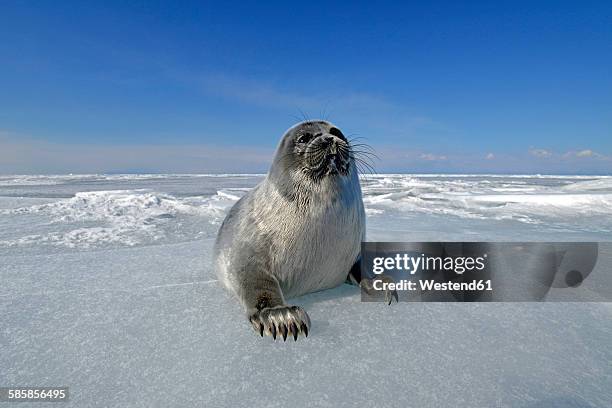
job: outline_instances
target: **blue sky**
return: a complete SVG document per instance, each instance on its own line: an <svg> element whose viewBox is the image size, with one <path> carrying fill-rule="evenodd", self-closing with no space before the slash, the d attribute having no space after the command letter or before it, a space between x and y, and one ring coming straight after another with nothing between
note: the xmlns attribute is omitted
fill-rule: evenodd
<svg viewBox="0 0 612 408"><path fill-rule="evenodd" d="M378 152L377 171L612 174L612 2L421 2L414 4L336 2L332 3L298 2L112 2L11 2L0 4L0 173L120 172L238 172L265 171L282 132L302 117L327 117L348 134L365 138Z"/></svg>

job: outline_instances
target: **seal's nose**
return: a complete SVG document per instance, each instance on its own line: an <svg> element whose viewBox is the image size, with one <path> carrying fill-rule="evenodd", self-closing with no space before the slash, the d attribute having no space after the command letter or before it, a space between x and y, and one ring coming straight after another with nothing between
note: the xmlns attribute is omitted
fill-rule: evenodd
<svg viewBox="0 0 612 408"><path fill-rule="evenodd" d="M333 137L327 137L330 138L326 140L326 141L328 148L328 154L332 155L336 155L338 151L337 150L337 144Z"/></svg>

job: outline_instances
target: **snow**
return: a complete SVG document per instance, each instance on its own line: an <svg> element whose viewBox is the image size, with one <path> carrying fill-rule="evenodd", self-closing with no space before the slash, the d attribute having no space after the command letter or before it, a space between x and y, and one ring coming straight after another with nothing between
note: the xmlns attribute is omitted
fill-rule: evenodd
<svg viewBox="0 0 612 408"><path fill-rule="evenodd" d="M290 300L306 308L312 320L311 336L297 342L262 339L252 331L236 301L223 291L212 272L211 253L216 230L229 206L262 176L99 176L46 177L37 185L35 176L28 176L23 184L4 176L0 193L0 385L70 386L70 406L148 407L155 406L347 406L610 407L612 400L612 305L608 303L403 303L396 304L362 303L358 289L348 285ZM474 219L459 211L441 212L445 204L433 204L441 211L421 211L388 205L382 200L369 204L368 233L369 240L522 239L550 239L611 240L610 215L594 200L600 223L584 215L566 219L571 211L547 214L533 209L550 205L531 201L504 220L471 203L469 210L483 215ZM513 188L503 194L593 194L606 201L611 193L605 178L519 178L380 175L364 182L365 198L395 194L413 187L412 195L439 194L451 202L452 192L465 196L490 194L490 188ZM107 228L108 236L93 237L95 232ZM89 231L89 235L73 235L78 231Z"/></svg>

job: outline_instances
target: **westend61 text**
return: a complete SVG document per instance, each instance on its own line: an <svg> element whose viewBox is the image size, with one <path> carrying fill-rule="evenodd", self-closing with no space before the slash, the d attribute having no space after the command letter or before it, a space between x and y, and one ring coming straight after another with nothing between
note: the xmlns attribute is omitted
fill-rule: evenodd
<svg viewBox="0 0 612 408"><path fill-rule="evenodd" d="M491 291L492 287L491 280L475 280L468 282L455 282L451 281L443 282L439 282L432 280L426 280L422 279L417 282L419 283L409 280L401 280L398 282L385 282L380 279L375 279L373 282L374 289L378 291L394 291L413 291L417 290L426 291L458 291L462 290L467 291L482 291L484 290Z"/></svg>

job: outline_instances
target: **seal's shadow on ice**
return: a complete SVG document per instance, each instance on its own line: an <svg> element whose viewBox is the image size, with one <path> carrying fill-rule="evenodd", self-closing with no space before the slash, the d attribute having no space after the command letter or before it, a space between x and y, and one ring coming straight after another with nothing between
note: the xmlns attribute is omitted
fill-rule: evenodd
<svg viewBox="0 0 612 408"><path fill-rule="evenodd" d="M302 307L289 305L286 299L338 286L348 280L367 288L371 284L349 271L359 270L358 263L361 242L365 240L365 215L357 166L364 164L368 153L363 144L356 144L346 138L340 129L326 120L300 122L285 132L280 142L266 178L232 207L219 230L214 250L215 268L219 279L226 288L239 299L254 330L261 335L282 336L285 341L290 334L296 341L300 333L307 337L311 327L309 316Z"/></svg>

